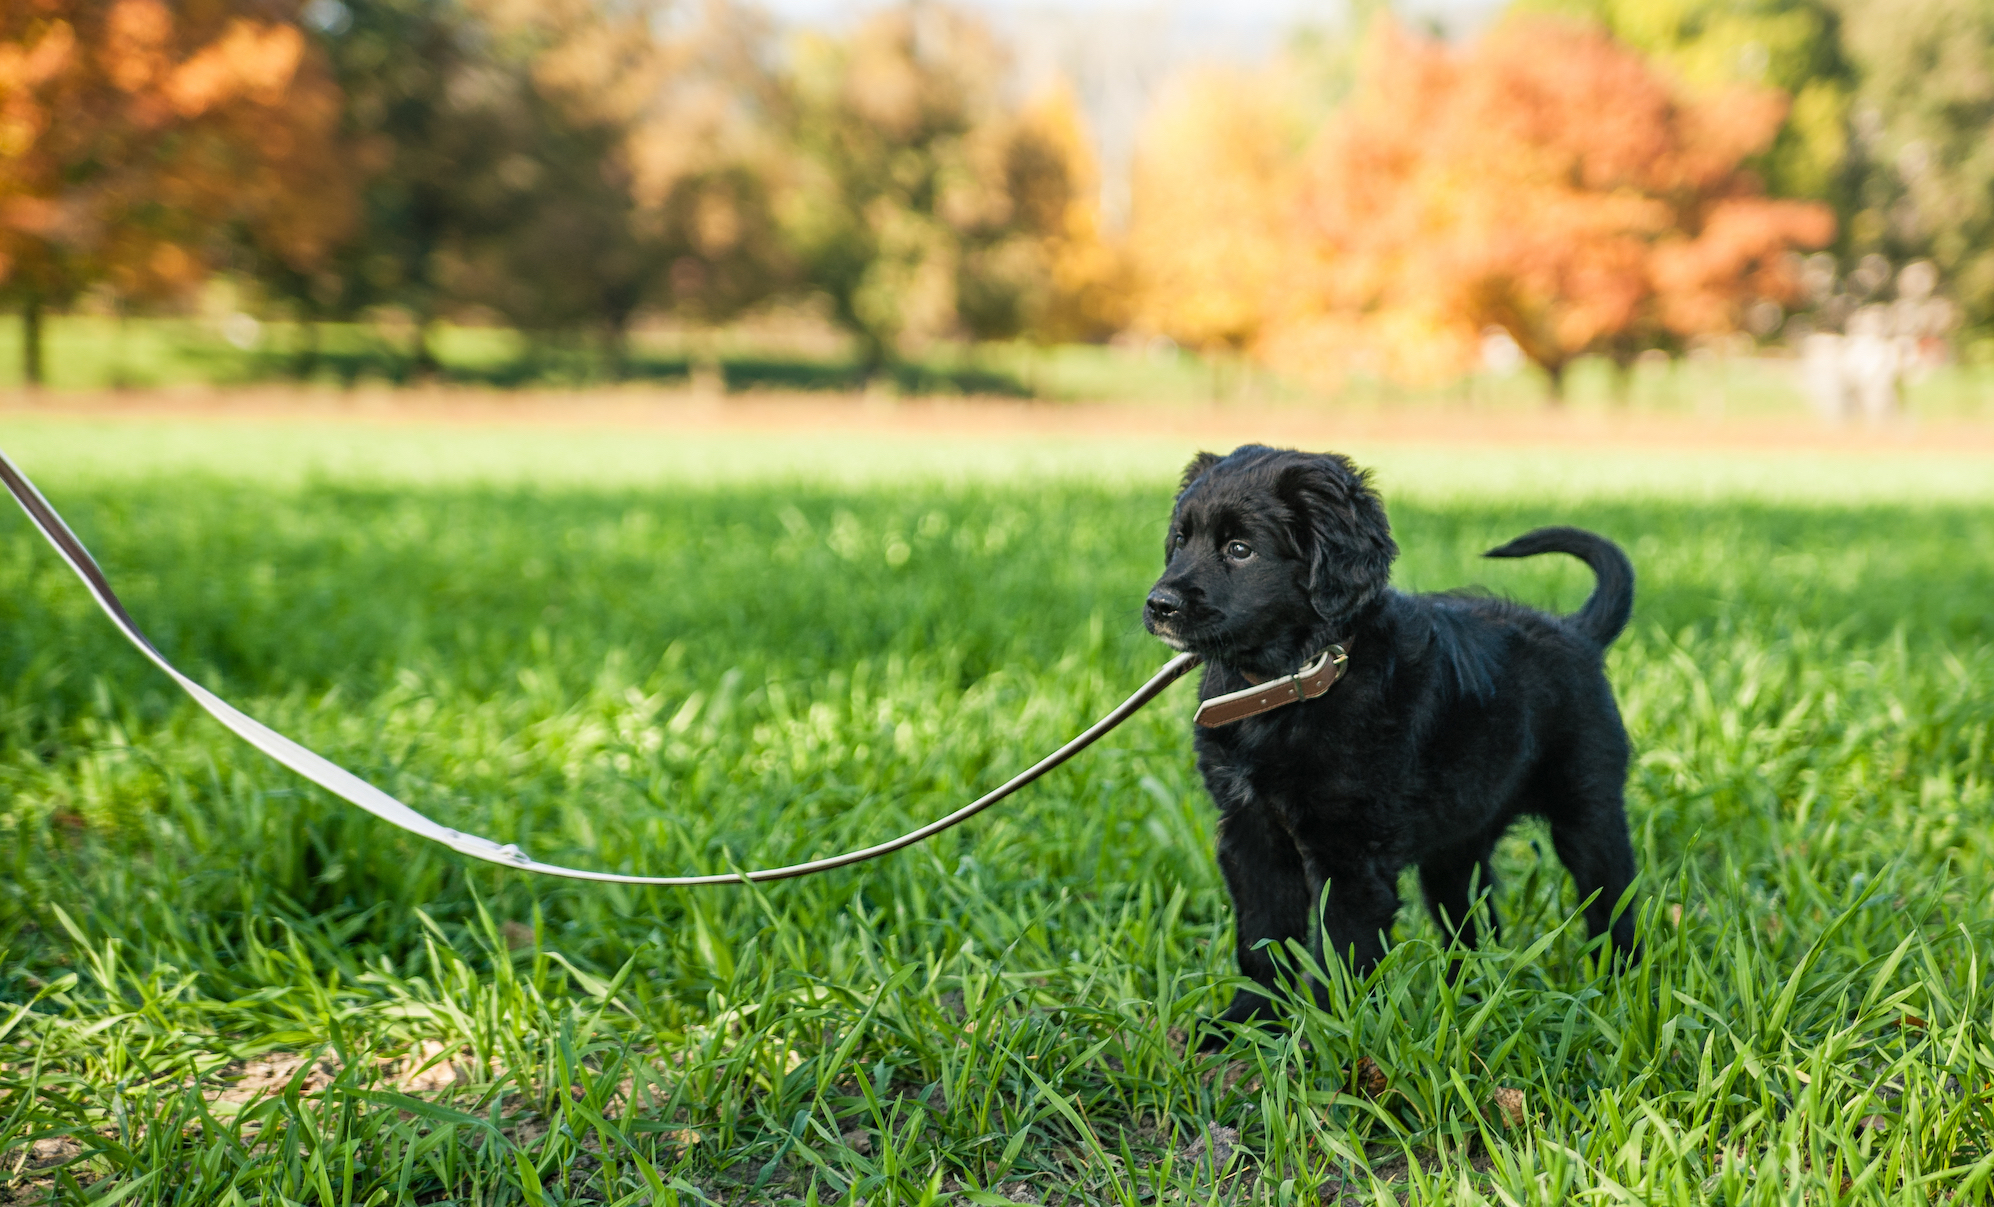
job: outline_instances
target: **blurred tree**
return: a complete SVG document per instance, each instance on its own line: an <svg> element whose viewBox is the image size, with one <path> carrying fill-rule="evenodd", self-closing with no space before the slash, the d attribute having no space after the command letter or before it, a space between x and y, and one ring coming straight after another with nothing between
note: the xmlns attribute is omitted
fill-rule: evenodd
<svg viewBox="0 0 1994 1207"><path fill-rule="evenodd" d="M654 91L630 135L627 150L640 223L662 248L667 269L653 302L694 323L717 324L759 305L795 282L795 268L784 244L775 209L775 193L785 186L791 166L779 138L778 122L786 101L782 82L770 67L770 30L764 20L738 5L708 0L698 19L665 44L664 85Z"/></svg>
<svg viewBox="0 0 1994 1207"><path fill-rule="evenodd" d="M277 283L311 317L346 317L383 304L401 307L415 319L417 369L434 367L426 333L449 310L480 305L535 336L588 330L600 335L613 370L622 371L631 321L645 307L661 307L711 322L765 299L781 280L780 248L768 199L770 166L761 116L773 86L763 65L765 30L736 7L713 0L690 19L662 2L600 3L596 0L315 0L319 28L349 96L346 134L367 168L364 223L329 270Z"/></svg>
<svg viewBox="0 0 1994 1207"><path fill-rule="evenodd" d="M1038 342L1085 342L1102 340L1128 325L1133 285L1126 253L1109 240L1102 228L1098 172L1088 133L1074 93L1061 81L1040 92L1003 130L1003 180L1013 211L1014 234L998 242L998 259L1007 257L1011 273L989 270L964 273L959 287L970 299L965 327L970 334L986 337L1023 336Z"/></svg>
<svg viewBox="0 0 1994 1207"><path fill-rule="evenodd" d="M1858 208L1849 225L1850 252L1881 253L1898 262L1925 254L1935 260L1970 326L1984 331L1994 324L1994 6L1975 0L1837 0L1844 20L1844 43L1861 76L1854 113L1855 149L1863 168Z"/></svg>
<svg viewBox="0 0 1994 1207"><path fill-rule="evenodd" d="M1239 351L1258 343L1297 267L1296 196L1302 157L1318 125L1278 73L1205 67L1180 79L1158 104L1143 131L1134 172L1130 249L1140 280L1138 322L1190 347Z"/></svg>
<svg viewBox="0 0 1994 1207"><path fill-rule="evenodd" d="M504 76L481 63L482 32L458 0L313 0L304 11L344 96L339 137L355 166L360 209L356 226L325 261L302 271L282 261L264 260L257 267L269 291L295 308L310 343L300 350L299 371L311 371L318 320L352 318L376 306L398 306L410 316L416 335L412 358L420 372L434 368L428 333L448 300L441 276L449 249L491 204L482 198L506 193L504 123L492 108L511 94Z"/></svg>
<svg viewBox="0 0 1994 1207"><path fill-rule="evenodd" d="M1778 88L1791 100L1784 120L1770 144L1752 159L1773 195L1827 200L1845 215L1851 198L1845 163L1850 98L1856 75L1842 48L1840 15L1833 0L1520 0L1517 12L1555 14L1594 20L1620 42L1646 54L1688 93L1719 95L1734 87Z"/></svg>
<svg viewBox="0 0 1994 1207"><path fill-rule="evenodd" d="M1113 274L1091 223L1080 215L1089 174L1071 105L1052 97L1028 113L1009 113L1001 100L1005 61L990 33L975 19L939 4L915 3L875 13L846 39L807 35L797 46L788 80L785 131L797 152L796 171L782 205L786 229L809 285L828 299L833 319L853 334L868 372L905 347L956 333L989 339L1111 322Z"/></svg>
<svg viewBox="0 0 1994 1207"><path fill-rule="evenodd" d="M45 307L67 303L88 286L103 284L127 300L162 297L187 289L238 240L296 271L310 271L348 222L351 196L334 136L338 95L300 33L278 5L227 0L187 0L170 8L159 0L19 0L0 9L0 291L22 306L26 329L24 376L31 385L42 380L41 318Z"/></svg>
<svg viewBox="0 0 1994 1207"><path fill-rule="evenodd" d="M1773 140L1785 108L1776 92L1739 88L1722 95L1684 101L1634 53L1596 30L1541 17L1505 22L1465 53L1382 26L1374 36L1359 94L1313 152L1303 196L1305 223L1322 256L1314 278L1268 348L1289 357L1322 356L1341 339L1394 343L1393 333L1417 335L1397 349L1399 367L1439 361L1437 348L1451 347L1458 366L1487 328L1501 328L1547 375L1556 398L1569 362L1588 351L1626 357L1658 341L1734 329L1742 308L1758 297L1785 298L1798 288L1786 253L1793 245L1818 246L1833 236L1833 218L1824 205L1767 199L1742 163Z"/></svg>
<svg viewBox="0 0 1994 1207"><path fill-rule="evenodd" d="M790 277L772 206L772 183L783 167L771 137L770 110L780 86L766 65L767 26L737 5L710 0L690 20L652 2L607 8L591 0L500 0L514 11L509 25L533 32L532 78L543 107L547 166L528 218L503 241L517 282L570 298L568 305L541 305L543 319L589 322L603 331L615 363L622 364L629 325L640 307L657 307L704 326L722 322L770 298Z"/></svg>

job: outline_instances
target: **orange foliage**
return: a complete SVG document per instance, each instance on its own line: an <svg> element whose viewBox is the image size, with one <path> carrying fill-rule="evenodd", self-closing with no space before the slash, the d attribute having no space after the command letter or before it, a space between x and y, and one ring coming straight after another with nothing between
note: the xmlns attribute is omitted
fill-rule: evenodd
<svg viewBox="0 0 1994 1207"><path fill-rule="evenodd" d="M0 287L36 305L64 300L92 283L105 282L123 296L159 295L187 287L205 272L222 233L241 232L257 250L303 269L324 255L349 219L353 194L335 144L340 97L294 25L241 15L252 6L213 0L168 5L158 0L18 0L0 9Z"/></svg>
<svg viewBox="0 0 1994 1207"><path fill-rule="evenodd" d="M1818 246L1833 236L1832 217L1822 205L1765 199L1743 160L1770 144L1785 111L1778 94L1741 90L1703 102L1682 98L1639 56L1594 30L1548 20L1508 22L1463 52L1381 25L1373 36L1357 95L1312 151L1298 205L1302 236L1322 254L1261 346L1271 357L1321 372L1324 359L1364 347L1390 372L1429 375L1464 368L1482 329L1500 326L1559 386L1569 361L1589 351L1624 357L1660 341L1728 330L1753 297L1785 298L1796 290L1783 254L1793 245Z"/></svg>

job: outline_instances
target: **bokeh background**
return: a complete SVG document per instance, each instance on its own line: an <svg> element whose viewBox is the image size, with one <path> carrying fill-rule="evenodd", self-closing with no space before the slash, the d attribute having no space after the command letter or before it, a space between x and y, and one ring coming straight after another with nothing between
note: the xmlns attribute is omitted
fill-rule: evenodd
<svg viewBox="0 0 1994 1207"><path fill-rule="evenodd" d="M1090 4L655 0L15 0L0 15L0 298L19 317L0 338L0 380L86 388L281 380L565 384L637 380L729 391L811 389L1132 400L1565 399L1817 412L1829 418L1978 410L1994 345L1993 7L1969 0L1424 0L1420 3Z"/></svg>

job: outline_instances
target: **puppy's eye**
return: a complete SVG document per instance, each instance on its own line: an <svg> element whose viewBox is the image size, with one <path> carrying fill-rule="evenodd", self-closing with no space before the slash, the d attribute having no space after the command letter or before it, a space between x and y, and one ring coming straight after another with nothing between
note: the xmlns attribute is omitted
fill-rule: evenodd
<svg viewBox="0 0 1994 1207"><path fill-rule="evenodd" d="M1242 541L1232 541L1225 546L1225 553L1228 558L1237 561L1243 561L1249 559L1253 554L1252 549Z"/></svg>

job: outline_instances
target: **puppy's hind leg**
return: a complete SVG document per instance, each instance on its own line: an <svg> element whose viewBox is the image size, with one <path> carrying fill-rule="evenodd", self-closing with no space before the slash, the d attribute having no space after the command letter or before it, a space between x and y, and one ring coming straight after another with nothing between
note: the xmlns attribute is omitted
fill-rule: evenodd
<svg viewBox="0 0 1994 1207"><path fill-rule="evenodd" d="M1641 952L1635 936L1633 904L1614 915L1637 872L1626 819L1621 788L1624 772L1624 759L1617 773L1586 774L1580 766L1566 769L1554 791L1547 793L1545 814L1558 857L1572 877L1580 900L1587 901L1585 913L1591 937L1608 935L1617 958L1629 964L1638 962Z"/></svg>
<svg viewBox="0 0 1994 1207"><path fill-rule="evenodd" d="M1445 939L1465 950L1475 948L1479 940L1476 915L1478 905L1485 910L1490 937L1500 936L1500 924L1490 895L1495 882L1490 858L1494 841L1479 838L1431 857L1419 865L1421 883L1428 910ZM1448 976L1450 983L1459 976L1460 958L1450 960Z"/></svg>
<svg viewBox="0 0 1994 1207"><path fill-rule="evenodd" d="M1302 859L1288 833L1273 821L1263 807L1247 804L1227 811L1219 826L1218 860L1234 904L1237 961L1241 972L1271 992L1276 987L1276 966L1269 949L1259 946L1264 939L1279 945L1288 939L1307 940L1311 898ZM1267 994L1241 988L1219 1020L1242 1024L1260 1017L1270 1004ZM1224 1045L1225 1036L1211 1032L1200 1045L1208 1050Z"/></svg>

